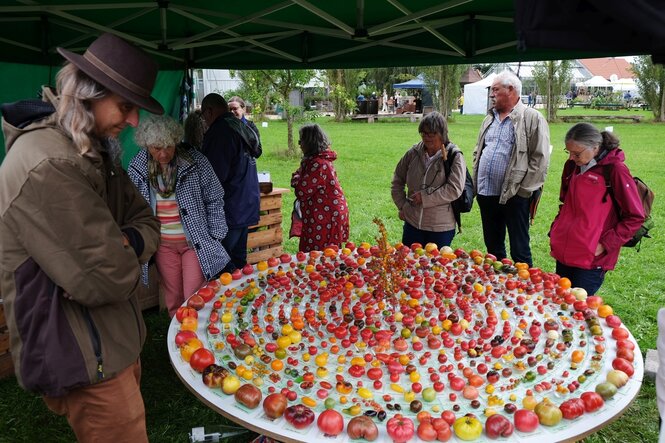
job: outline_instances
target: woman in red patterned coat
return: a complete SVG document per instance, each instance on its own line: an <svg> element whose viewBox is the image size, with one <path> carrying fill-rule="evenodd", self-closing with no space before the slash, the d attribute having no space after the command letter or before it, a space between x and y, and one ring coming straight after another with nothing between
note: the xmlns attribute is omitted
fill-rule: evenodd
<svg viewBox="0 0 665 443"><path fill-rule="evenodd" d="M337 154L330 149L330 142L322 129L316 124L309 124L300 128L299 134L300 138L299 143L303 156L299 169L293 173L291 183L300 206L303 224L299 247L300 251L307 252L314 250L321 250L330 245L340 245L348 240L349 234L349 213L347 203L333 166L333 161L337 158Z"/></svg>

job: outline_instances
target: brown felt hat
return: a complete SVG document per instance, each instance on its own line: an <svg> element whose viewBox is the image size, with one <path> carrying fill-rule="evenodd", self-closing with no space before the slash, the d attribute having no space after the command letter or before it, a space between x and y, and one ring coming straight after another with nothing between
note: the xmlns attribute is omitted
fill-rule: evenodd
<svg viewBox="0 0 665 443"><path fill-rule="evenodd" d="M155 114L163 114L164 110L160 103L150 95L155 83L158 70L158 64L141 50L113 34L105 33L96 39L88 48L82 56L60 47L56 48L61 55L94 80L113 92L128 100L139 107Z"/></svg>

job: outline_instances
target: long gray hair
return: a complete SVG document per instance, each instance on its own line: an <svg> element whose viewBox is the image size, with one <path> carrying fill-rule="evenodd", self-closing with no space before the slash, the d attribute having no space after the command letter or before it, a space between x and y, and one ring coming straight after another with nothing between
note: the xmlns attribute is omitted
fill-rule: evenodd
<svg viewBox="0 0 665 443"><path fill-rule="evenodd" d="M94 138L95 120L90 105L91 101L103 98L108 94L108 90L88 76L71 63L67 63L59 72L56 77L56 81L59 98L57 105L58 121L59 126L72 137L74 144L79 148L81 155L89 152L99 142Z"/></svg>

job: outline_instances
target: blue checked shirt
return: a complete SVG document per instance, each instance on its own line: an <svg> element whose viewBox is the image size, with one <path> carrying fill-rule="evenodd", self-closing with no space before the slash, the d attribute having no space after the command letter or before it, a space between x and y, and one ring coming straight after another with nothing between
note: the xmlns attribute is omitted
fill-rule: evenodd
<svg viewBox="0 0 665 443"><path fill-rule="evenodd" d="M514 126L509 116L500 121L498 114L495 110L491 110L494 114L494 118L486 133L485 140L486 146L482 153L479 163L477 179L478 181L477 191L479 195L488 196L498 196L500 195L515 140Z"/></svg>

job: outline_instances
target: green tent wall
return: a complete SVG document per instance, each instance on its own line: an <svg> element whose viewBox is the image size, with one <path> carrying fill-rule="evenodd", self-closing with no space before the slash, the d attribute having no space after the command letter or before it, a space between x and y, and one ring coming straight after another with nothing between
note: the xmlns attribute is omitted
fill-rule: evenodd
<svg viewBox="0 0 665 443"><path fill-rule="evenodd" d="M0 89L0 103L6 103L26 99L37 98L42 86L46 84L55 85L55 76L59 69L47 66L20 64L6 63L0 62L0 78L2 82ZM180 88L183 77L183 71L160 71L152 94L162 105L168 115L178 118L180 107ZM124 150L122 163L126 166L139 149L133 142L134 128L128 128L121 134L120 139ZM5 154L4 137L0 132L0 164L4 158Z"/></svg>

